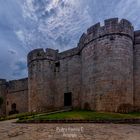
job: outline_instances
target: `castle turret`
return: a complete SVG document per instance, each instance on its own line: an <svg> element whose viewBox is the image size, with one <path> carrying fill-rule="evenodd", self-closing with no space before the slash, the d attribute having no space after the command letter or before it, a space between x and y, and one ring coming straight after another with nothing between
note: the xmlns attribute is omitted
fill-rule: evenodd
<svg viewBox="0 0 140 140"><path fill-rule="evenodd" d="M29 80L28 78L29 84L28 86L29 90L29 111L33 112L34 111L36 112L45 111L48 109L49 109L53 108L54 104L54 91L53 93L54 85L53 73L54 71L54 62L57 57L58 50L48 49L45 50L41 49L37 49L32 51L28 54L28 72Z"/></svg>
<svg viewBox="0 0 140 140"><path fill-rule="evenodd" d="M140 30L136 31L134 33L135 40L134 38L134 104L136 111L140 111Z"/></svg>
<svg viewBox="0 0 140 140"><path fill-rule="evenodd" d="M87 33L82 36L79 43L79 47L82 51L82 84L83 89L82 98L82 108L89 108L93 110L102 111L111 111L120 112L129 111L128 108L130 109L133 104L133 37L134 39L133 32L133 28L130 22L124 19L118 21L118 18L109 19L104 21L104 26L100 26L100 23L94 25L87 30Z"/></svg>

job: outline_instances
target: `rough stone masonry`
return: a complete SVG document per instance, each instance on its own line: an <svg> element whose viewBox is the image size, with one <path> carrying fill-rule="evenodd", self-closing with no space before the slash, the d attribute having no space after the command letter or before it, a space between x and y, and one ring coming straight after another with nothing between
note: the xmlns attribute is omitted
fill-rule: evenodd
<svg viewBox="0 0 140 140"><path fill-rule="evenodd" d="M2 107L2 112L7 114L16 112L41 112L69 106L80 109L86 109L99 111L118 112L140 111L140 31L135 31L131 23L125 19L120 20L116 18L104 20L104 26L102 26L98 23L92 26L82 35L76 48L75 48L59 53L59 51L48 48L46 50L40 49L35 49L28 54L28 79L21 79L8 82L4 79L0 79L0 94L4 99L4 103Z"/></svg>

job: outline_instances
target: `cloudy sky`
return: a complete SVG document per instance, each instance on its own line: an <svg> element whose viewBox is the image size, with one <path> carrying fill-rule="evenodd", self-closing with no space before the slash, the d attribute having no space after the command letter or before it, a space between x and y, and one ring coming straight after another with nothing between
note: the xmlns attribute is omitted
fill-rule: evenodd
<svg viewBox="0 0 140 140"><path fill-rule="evenodd" d="M14 79L18 79L27 76L26 55L27 57L28 52L36 48L48 48L46 47L57 49L61 51L74 47L76 47L79 38L83 32L85 32L88 27L100 21L102 24L104 19L110 18L114 17L125 18L131 21L135 27L135 31L136 30L140 29L140 0L0 0L0 78L5 78L9 80Z"/></svg>

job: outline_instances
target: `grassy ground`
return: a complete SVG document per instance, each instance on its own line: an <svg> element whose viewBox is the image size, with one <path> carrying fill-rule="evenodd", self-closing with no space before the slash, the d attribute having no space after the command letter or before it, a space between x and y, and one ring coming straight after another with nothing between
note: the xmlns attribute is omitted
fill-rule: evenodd
<svg viewBox="0 0 140 140"><path fill-rule="evenodd" d="M78 119L83 120L106 120L123 119L127 119L140 118L140 113L131 113L127 114L113 113L98 112L90 111L77 110L73 110L73 111L58 113L47 115L48 114L37 115L22 117L20 117L18 122L26 120L58 120L69 119L80 120Z"/></svg>
<svg viewBox="0 0 140 140"><path fill-rule="evenodd" d="M37 113L33 113L27 112L27 113L13 114L14 115L0 117L0 121L9 120L19 118L21 118L24 117L22 118L32 116L36 114Z"/></svg>

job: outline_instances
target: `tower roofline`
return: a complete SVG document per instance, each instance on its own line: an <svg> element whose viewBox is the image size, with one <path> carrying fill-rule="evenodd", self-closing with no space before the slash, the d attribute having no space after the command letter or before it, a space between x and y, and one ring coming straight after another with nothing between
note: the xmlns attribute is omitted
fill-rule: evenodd
<svg viewBox="0 0 140 140"><path fill-rule="evenodd" d="M104 20L104 24L105 25L101 26L100 22L93 25L89 28L88 28L86 33L83 33L81 37L80 38L78 45L81 49L82 48L87 44L92 41L97 39L108 35L119 34L124 35L130 37L133 41L134 37L134 29L132 25L128 20L124 19L119 20L118 18L112 18Z"/></svg>

